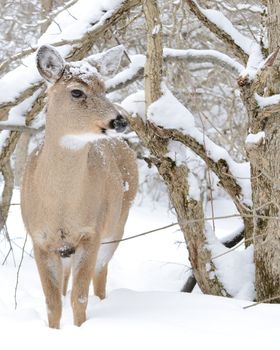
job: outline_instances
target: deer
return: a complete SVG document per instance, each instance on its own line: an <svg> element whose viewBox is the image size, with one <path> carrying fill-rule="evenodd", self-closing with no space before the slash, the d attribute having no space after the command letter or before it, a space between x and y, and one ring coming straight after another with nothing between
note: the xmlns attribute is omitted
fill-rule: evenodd
<svg viewBox="0 0 280 350"><path fill-rule="evenodd" d="M81 326L86 320L86 313L90 285L92 280L95 294L101 299L105 298L108 264L118 246L118 242L109 244L104 243L121 240L131 204L137 192L138 176L136 156L125 140L117 135L127 127L125 112L110 101L106 96L104 79L114 74L119 66L123 50L117 47L76 62L66 62L55 48L50 45L43 45L38 50L36 56L37 68L41 76L48 84L47 97L45 134L43 143L30 154L24 172L21 188L21 209L23 221L27 232L31 237L35 259L45 297L48 316L48 324L50 328L59 328L62 312L62 294L66 296L69 277L72 271L71 303L74 325ZM112 132L117 136L112 138Z"/></svg>

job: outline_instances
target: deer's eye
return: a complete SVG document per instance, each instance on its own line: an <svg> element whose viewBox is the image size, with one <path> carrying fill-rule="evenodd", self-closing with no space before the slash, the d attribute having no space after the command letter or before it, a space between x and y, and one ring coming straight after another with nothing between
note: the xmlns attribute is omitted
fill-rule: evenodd
<svg viewBox="0 0 280 350"><path fill-rule="evenodd" d="M82 91L78 89L75 89L71 90L71 93L72 97L77 98L81 98L83 95L84 97L84 95L83 91Z"/></svg>

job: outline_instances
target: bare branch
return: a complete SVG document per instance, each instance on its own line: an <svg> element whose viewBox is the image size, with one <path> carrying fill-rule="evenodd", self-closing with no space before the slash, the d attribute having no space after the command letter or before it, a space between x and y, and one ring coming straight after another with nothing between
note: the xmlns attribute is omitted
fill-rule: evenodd
<svg viewBox="0 0 280 350"><path fill-rule="evenodd" d="M17 272L16 278L16 282L14 294L14 301L15 309L17 309L17 292L19 281L19 275L22 264L24 258L25 248L27 241L27 232L25 238L24 243L22 249L22 253L20 261Z"/></svg>
<svg viewBox="0 0 280 350"><path fill-rule="evenodd" d="M0 130L7 130L23 132L27 132L31 134L34 134L40 132L44 129L44 127L36 128L28 127L28 126L12 124L8 124L4 122L0 122Z"/></svg>

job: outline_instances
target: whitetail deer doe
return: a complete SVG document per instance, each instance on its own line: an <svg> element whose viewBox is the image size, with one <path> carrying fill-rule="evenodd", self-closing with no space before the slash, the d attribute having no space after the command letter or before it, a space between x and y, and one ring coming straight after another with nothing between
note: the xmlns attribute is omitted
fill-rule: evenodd
<svg viewBox="0 0 280 350"><path fill-rule="evenodd" d="M49 45L40 46L37 55L37 67L42 77L49 82L45 137L44 144L32 153L27 163L22 185L21 198L23 219L27 230L32 238L36 262L47 303L49 327L59 328L62 310L61 294L66 294L69 275L72 268L73 282L71 300L75 325L80 326L86 319L86 311L90 281L93 279L95 294L101 298L105 298L105 291L108 263L117 247L117 243L102 245L102 242L121 239L131 203L137 191L138 175L134 152L127 146L126 142L116 137L111 138L105 135L108 129L114 129L118 132L123 131L126 126L126 121L115 106L105 97L105 86L100 74L107 72L112 73L119 65L122 50L118 47L78 62L66 63L57 51Z"/></svg>

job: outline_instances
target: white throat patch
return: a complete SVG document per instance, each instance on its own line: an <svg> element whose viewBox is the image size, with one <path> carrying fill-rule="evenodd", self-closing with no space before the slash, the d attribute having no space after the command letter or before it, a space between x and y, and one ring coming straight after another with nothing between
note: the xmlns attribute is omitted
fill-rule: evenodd
<svg viewBox="0 0 280 350"><path fill-rule="evenodd" d="M96 142L103 139L108 138L108 136L102 134L90 133L83 133L81 134L69 134L62 137L60 141L60 145L64 148L75 151L77 151L83 148L87 143L92 142Z"/></svg>

